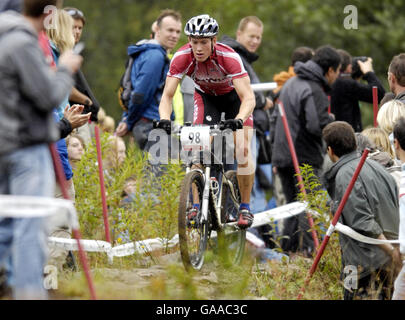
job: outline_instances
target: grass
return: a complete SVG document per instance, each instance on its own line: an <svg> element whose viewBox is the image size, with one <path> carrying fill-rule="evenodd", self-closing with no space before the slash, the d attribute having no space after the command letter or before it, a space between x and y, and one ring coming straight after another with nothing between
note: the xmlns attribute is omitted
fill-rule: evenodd
<svg viewBox="0 0 405 320"><path fill-rule="evenodd" d="M180 261L178 251L168 248L146 255L136 255L120 258L115 257L113 264L109 264L106 254L94 253L87 253L98 298L103 299L157 299L161 300L228 299L251 299L292 300L296 299L311 267L312 260L298 255L290 257L290 262L269 262L260 265L255 258L253 252L247 247L246 258L241 266L224 267L213 250L207 251L203 269L198 272L187 273ZM181 165L174 163L165 167L165 174L158 178L151 173L146 157L134 146L130 144L124 163L111 167L106 173L106 189L112 238L115 245L124 243L152 238L162 238L171 239L177 232L177 218L178 198L181 182L184 176L184 171ZM105 240L98 175L96 149L94 145L90 145L84 157L76 169L74 179L76 191L76 201L83 238ZM342 286L339 279L340 267L340 249L337 236L333 235L315 274L305 292L304 299L331 300L342 299ZM74 272L66 270L58 274L58 289L53 296L59 299L90 299L89 293L83 272ZM324 193L317 191L317 185L313 181L310 168L303 168L304 181L310 190L309 197L314 209L320 212L328 212ZM128 180L134 181L135 195L131 204L122 204L123 190ZM326 222L327 217L322 215L315 219L318 234L325 234L321 227ZM102 146L107 145L109 136L105 134L102 138ZM112 151L104 147L103 155Z"/></svg>

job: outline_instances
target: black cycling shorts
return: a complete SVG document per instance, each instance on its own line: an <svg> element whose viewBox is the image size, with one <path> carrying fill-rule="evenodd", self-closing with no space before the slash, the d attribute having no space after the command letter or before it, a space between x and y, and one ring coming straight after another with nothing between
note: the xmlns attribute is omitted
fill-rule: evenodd
<svg viewBox="0 0 405 320"><path fill-rule="evenodd" d="M194 96L194 109L193 124L199 124L214 125L219 123L221 119L221 114L225 112L225 120L231 119L235 119L239 112L241 102L238 95L235 90L231 91L231 92L224 95L209 95L202 92L196 89ZM253 117L251 114L248 119L245 121L244 126L248 126L253 128Z"/></svg>

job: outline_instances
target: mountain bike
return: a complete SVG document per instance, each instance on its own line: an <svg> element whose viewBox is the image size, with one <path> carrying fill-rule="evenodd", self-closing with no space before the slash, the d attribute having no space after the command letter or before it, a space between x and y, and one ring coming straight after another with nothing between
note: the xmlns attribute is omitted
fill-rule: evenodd
<svg viewBox="0 0 405 320"><path fill-rule="evenodd" d="M242 229L237 226L238 213L241 199L236 172L232 170L225 172L222 156L216 156L213 150L213 140L219 141L223 145L226 131L233 141L233 135L229 128L224 132L223 120L220 124L211 126L205 125L189 125L178 127L178 134L180 138L182 152L191 152L192 156L187 158L186 167L186 174L182 184L179 202L178 217L178 230L181 256L184 267L188 270L200 270L204 262L204 256L209 239L216 237L220 256L228 263L237 264L241 263L244 253L246 237L246 230ZM192 213L195 214L191 220Z"/></svg>

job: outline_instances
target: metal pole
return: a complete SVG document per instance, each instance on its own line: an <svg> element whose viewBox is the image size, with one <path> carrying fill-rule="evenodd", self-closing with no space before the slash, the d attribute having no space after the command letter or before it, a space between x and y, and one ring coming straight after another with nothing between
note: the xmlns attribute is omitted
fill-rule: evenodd
<svg viewBox="0 0 405 320"><path fill-rule="evenodd" d="M285 132L290 150L294 167L301 192L302 192L307 201L307 195L299 167L299 164L294 145L291 135L284 107L282 102L280 100L279 105L280 114L283 122ZM311 230L312 237L314 242L315 250L319 247L319 242L316 231L315 232L312 216L309 211L306 211L308 220Z"/></svg>
<svg viewBox="0 0 405 320"><path fill-rule="evenodd" d="M374 127L376 127L378 126L377 119L377 115L379 110L378 103L378 89L375 85L372 89L373 99L373 105L374 123Z"/></svg>
<svg viewBox="0 0 405 320"><path fill-rule="evenodd" d="M91 298L93 300L97 300L94 285L92 280L89 266L86 254L81 245L80 241L81 237L80 233L78 229L72 228L73 235L76 240L78 245L79 255L84 271L87 280ZM55 172L58 182L59 182L64 199L71 200L66 187L66 178L64 174L60 160L59 154L57 152L55 144L50 144L49 146L53 162Z"/></svg>
<svg viewBox="0 0 405 320"><path fill-rule="evenodd" d="M98 162L99 174L100 187L102 203L102 207L104 220L105 231L106 241L110 243L111 243L109 228L108 216L108 212L106 200L106 195L104 177L103 171L102 156L99 127L96 124L95 129L95 133L96 145Z"/></svg>

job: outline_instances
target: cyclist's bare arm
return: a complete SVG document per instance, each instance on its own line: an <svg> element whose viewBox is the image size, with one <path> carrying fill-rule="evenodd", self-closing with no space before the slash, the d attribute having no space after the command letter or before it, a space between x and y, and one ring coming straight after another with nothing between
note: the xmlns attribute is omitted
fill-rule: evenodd
<svg viewBox="0 0 405 320"><path fill-rule="evenodd" d="M172 77L167 77L166 80L165 86L159 107L159 111L160 119L163 119L170 120L171 115L172 111L172 105L173 97L177 88L178 84L180 83L180 79Z"/></svg>
<svg viewBox="0 0 405 320"><path fill-rule="evenodd" d="M233 82L234 87L241 101L241 104L239 112L235 119L241 119L245 122L252 113L255 107L256 102L254 94L250 84L250 79L248 76L242 78L234 79Z"/></svg>

